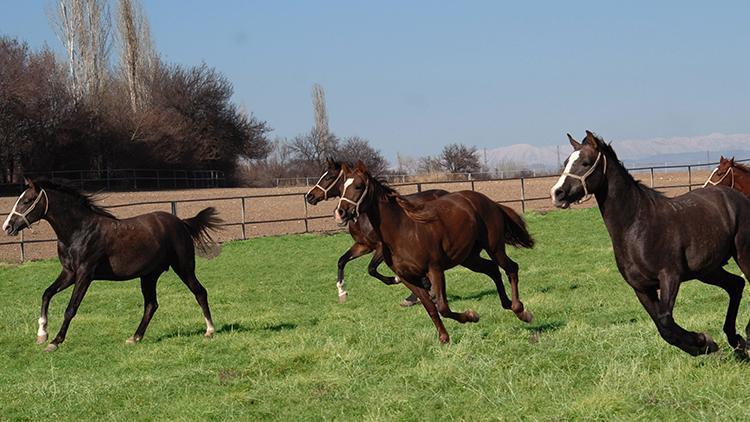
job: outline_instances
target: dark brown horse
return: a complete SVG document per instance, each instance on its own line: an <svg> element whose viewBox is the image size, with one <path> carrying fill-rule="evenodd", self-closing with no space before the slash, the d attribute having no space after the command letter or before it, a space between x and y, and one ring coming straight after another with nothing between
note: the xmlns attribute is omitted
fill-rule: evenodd
<svg viewBox="0 0 750 422"><path fill-rule="evenodd" d="M335 215L336 222L343 223L365 216L370 220L377 238L381 242L384 260L410 290L417 295L436 326L441 344L449 341L449 336L439 316L455 319L461 323L479 321L479 316L473 309L462 313L453 312L449 307L446 295L444 270L460 265L488 276L495 282L502 308L513 310L519 319L530 323L533 317L518 298L518 266L505 252L505 244L528 248L533 247L533 240L527 231L524 220L510 208L497 204L482 194L471 191L454 192L420 204L412 203L369 174L362 162L358 162L354 169L343 166L346 179ZM504 269L510 281L512 300L507 297L498 266ZM431 281L438 306L430 300L428 291L420 282L425 276ZM493 260L483 259L480 254L484 249Z"/></svg>
<svg viewBox="0 0 750 422"><path fill-rule="evenodd" d="M144 301L144 312L141 322L128 343L134 343L141 340L152 317L158 306L156 295L156 284L160 275L171 267L193 293L202 310L207 328L204 336L211 337L214 332L206 291L195 276L195 256L194 241L203 246L211 240L207 231L216 229L221 221L213 208L206 208L192 218L182 220L168 213L156 212L120 220L94 203L91 197L70 186L41 179L33 181L27 179L27 188L20 196L3 225L3 230L10 235L15 235L40 219L48 221L58 237L58 253L62 268L61 275L43 292L37 337L37 343L42 344L47 341L47 316L49 303L54 295L72 285L74 289L57 335L44 351L54 351L65 339L68 328L92 280L126 280L139 277Z"/></svg>
<svg viewBox="0 0 750 422"><path fill-rule="evenodd" d="M339 295L339 300L342 304L348 296L344 285L344 268L348 262L374 251L372 258L368 266L368 274L388 285L399 283L394 277L384 276L378 272L377 268L383 262L383 258L380 244L368 217L364 215L348 222L349 232L355 242L338 260L337 288ZM322 174L315 186L309 190L305 197L308 203L315 205L321 201L340 197L343 186L345 180L341 164L328 157L326 171ZM410 201L417 204L435 199L449 192L442 190L429 190L405 196ZM410 306L419 302L413 293L401 302L402 306Z"/></svg>
<svg viewBox="0 0 750 422"><path fill-rule="evenodd" d="M750 275L750 200L738 192L724 187L712 187L696 190L674 198L668 198L636 181L620 162L611 146L587 130L584 142L579 143L568 135L574 151L566 161L565 168L557 183L551 189L552 200L557 207L565 208L591 194L595 197L612 241L617 266L624 279L634 290L637 297L653 320L661 336L669 343L692 355L709 353L717 350L718 346L707 334L687 331L678 325L673 318L673 309L681 282L694 279L723 288L729 294L729 303L723 329L731 346L738 349L746 348L745 340L736 332L736 318L744 286L744 279L724 270L723 266L733 257L746 277Z"/></svg>
<svg viewBox="0 0 750 422"><path fill-rule="evenodd" d="M750 198L750 166L740 163L736 163L734 157L727 159L721 156L719 165L713 171L702 187L710 185L716 186L723 185L738 190Z"/></svg>

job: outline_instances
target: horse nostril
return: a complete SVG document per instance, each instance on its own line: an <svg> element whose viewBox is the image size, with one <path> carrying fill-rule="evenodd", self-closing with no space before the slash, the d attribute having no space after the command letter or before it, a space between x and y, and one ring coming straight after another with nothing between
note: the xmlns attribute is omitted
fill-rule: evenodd
<svg viewBox="0 0 750 422"><path fill-rule="evenodd" d="M564 196L564 191L561 189L563 188L559 188L554 191L554 195L555 199L558 199Z"/></svg>

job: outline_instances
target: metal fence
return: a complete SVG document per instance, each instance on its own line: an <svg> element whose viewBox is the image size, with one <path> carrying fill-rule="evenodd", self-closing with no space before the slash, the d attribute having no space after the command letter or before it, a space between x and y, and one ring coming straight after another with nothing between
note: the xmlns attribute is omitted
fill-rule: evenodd
<svg viewBox="0 0 750 422"><path fill-rule="evenodd" d="M192 203L224 201L236 201L239 208L239 220L220 224L225 227L240 227L239 234L229 240L243 240L257 236L247 229L252 225L300 222L304 223L304 229L298 232L307 233L322 230L311 230L310 223L319 219L332 219L331 215L310 215L307 203L304 199L304 192L277 194L247 195L165 201L150 201L136 202L107 206L108 209L148 206L155 209L164 209L168 205L173 215L177 215L178 206ZM471 190L481 190L486 184L500 182L517 184L518 196L495 201L499 203L519 206L522 212L528 211L530 203L544 201L549 208L549 196L546 191L551 185L545 184L544 196L527 195L529 185L540 179L558 177L546 175L505 179L442 181L399 184L391 185L400 190L415 190L420 193L425 186L435 185L468 184ZM675 165L652 167L629 168L630 173L642 174L646 173L651 186L660 189L692 189L703 185L706 179L694 180L695 170L711 170L718 163L706 163L702 164ZM247 201L269 198L291 198L298 197L300 210L304 210L303 216L299 217L272 219L253 219L248 210ZM56 242L56 239L38 239L30 240L24 239L24 231L22 231L19 240L0 242L0 246L17 245L19 249L19 256L21 261L27 260L26 249L28 245L43 243ZM655 179L659 174L667 173L684 177L685 173L674 172L678 169L687 169L687 183L670 184L655 186ZM740 162L750 161L749 159L735 161ZM4 219L7 213L0 215ZM535 190L539 190L537 185Z"/></svg>
<svg viewBox="0 0 750 422"><path fill-rule="evenodd" d="M28 172L27 176L37 177L42 176L53 179L64 179L75 185L87 190L105 190L109 191L134 190L184 189L203 188L213 188L224 187L226 183L224 172L216 170L182 170L176 169L172 170L156 169L105 169L103 170L69 170L42 172ZM20 188L19 184L2 184L0 188L0 193L12 192Z"/></svg>

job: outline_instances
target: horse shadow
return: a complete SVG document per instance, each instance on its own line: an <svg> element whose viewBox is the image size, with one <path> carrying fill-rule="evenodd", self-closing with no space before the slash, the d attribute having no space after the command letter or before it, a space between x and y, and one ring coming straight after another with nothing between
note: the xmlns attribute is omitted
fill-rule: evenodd
<svg viewBox="0 0 750 422"><path fill-rule="evenodd" d="M497 289L488 289L483 291L467 295L448 294L446 298L450 301L467 300L476 300L481 299L487 296L493 296L491 295L497 296Z"/></svg>
<svg viewBox="0 0 750 422"><path fill-rule="evenodd" d="M299 326L296 323L284 322L273 324L263 324L259 326L252 326L235 322L233 323L226 323L219 326L215 331L215 335L226 333L238 333L264 331L278 332L295 329ZM177 330L170 333L163 334L155 339L156 343L178 337L182 337L203 336L206 329L200 328L190 330Z"/></svg>

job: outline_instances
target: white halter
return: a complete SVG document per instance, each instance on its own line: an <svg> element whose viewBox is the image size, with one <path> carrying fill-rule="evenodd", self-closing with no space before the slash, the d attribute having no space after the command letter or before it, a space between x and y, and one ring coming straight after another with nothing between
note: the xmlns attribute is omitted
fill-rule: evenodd
<svg viewBox="0 0 750 422"><path fill-rule="evenodd" d="M715 173L719 170L718 166L717 168L715 168L706 181L703 186L704 188L709 184L716 186L720 184L731 172L732 176L731 183L731 188L734 188L735 180L734 176L733 167L730 167L728 171L716 182L711 181L711 180Z"/></svg>
<svg viewBox="0 0 750 422"><path fill-rule="evenodd" d="M342 169L334 181L326 188L325 188L319 184L327 174L328 176L328 170L323 174L318 181L315 186L314 186L308 191L306 195L309 195L316 187L322 190L324 194L324 200L328 200L328 194L329 190L333 188L343 175L344 171Z"/></svg>
<svg viewBox="0 0 750 422"><path fill-rule="evenodd" d="M346 190L352 183L354 179L347 179L346 183L345 183L343 192L341 194L339 202L336 209L336 213L340 208L343 201L347 202L355 205L355 210L354 221L356 222L359 215L359 209L361 204L365 198L367 194L369 187L369 180L366 180L366 185L364 190L358 200L356 201L351 200L345 197Z"/></svg>
<svg viewBox="0 0 750 422"><path fill-rule="evenodd" d="M39 202L42 196L46 197L45 198L45 208L44 212L40 217L40 219L46 215L48 210L49 200L45 190L41 189L40 193L39 193L34 201L27 210L22 213L18 212L17 209L18 204L23 196L24 196L25 192L20 195L15 204L12 210L8 216L6 222L9 222L11 217L14 215L20 216L26 224L27 227L31 229L31 224L26 217L34 210L36 206Z"/></svg>
<svg viewBox="0 0 750 422"><path fill-rule="evenodd" d="M604 157L604 165L603 174L606 175L607 164L607 160L606 156L599 152L595 161L591 168L583 175L581 176L568 172L570 171L565 171L560 175L566 177L571 177L580 181L583 187L584 191L584 197L578 201L579 204L587 201L592 198L592 194L589 194L588 189L586 184L586 180L595 170L601 158Z"/></svg>

